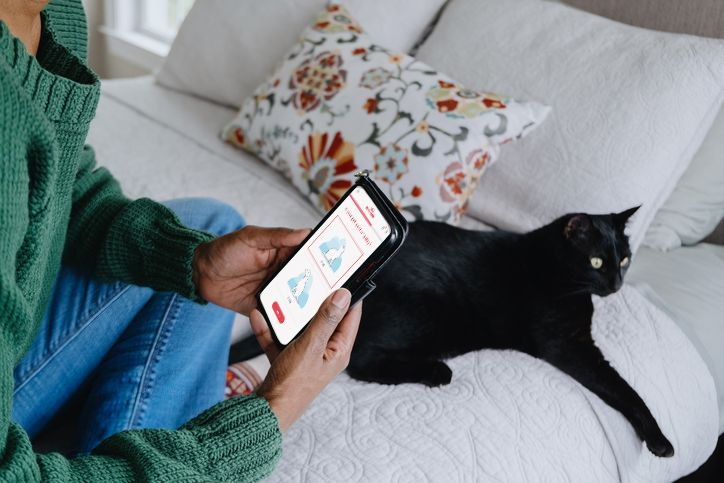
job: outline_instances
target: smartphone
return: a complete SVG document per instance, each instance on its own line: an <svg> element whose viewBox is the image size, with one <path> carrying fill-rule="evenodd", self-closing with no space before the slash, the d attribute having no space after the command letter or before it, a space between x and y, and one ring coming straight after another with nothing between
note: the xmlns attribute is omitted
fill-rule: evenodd
<svg viewBox="0 0 724 483"><path fill-rule="evenodd" d="M368 171L357 174L357 181L342 197L315 228L281 269L263 285L257 296L257 307L264 316L277 344L284 347L300 334L316 313L324 300L334 291L342 287L351 291L353 304L362 299L375 288L373 277L403 244L408 230L407 222L386 196L370 178Z"/></svg>

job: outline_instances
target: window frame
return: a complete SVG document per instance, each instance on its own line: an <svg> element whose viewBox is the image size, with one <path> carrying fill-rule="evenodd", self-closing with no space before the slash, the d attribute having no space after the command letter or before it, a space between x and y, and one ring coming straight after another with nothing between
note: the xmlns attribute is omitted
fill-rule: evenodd
<svg viewBox="0 0 724 483"><path fill-rule="evenodd" d="M143 14L145 5L143 0L104 0L104 23L99 29L106 37L110 53L132 63L152 71L158 69L169 52L173 37L168 33L163 33L150 28L145 23Z"/></svg>
<svg viewBox="0 0 724 483"><path fill-rule="evenodd" d="M135 31L141 34L165 43L170 45L175 37L175 32L168 31L164 32L151 28L146 20L147 16L145 14L149 5L161 10L160 6L165 6L165 3L160 2L157 0L146 1L142 0L133 0L135 4L134 9L134 15Z"/></svg>

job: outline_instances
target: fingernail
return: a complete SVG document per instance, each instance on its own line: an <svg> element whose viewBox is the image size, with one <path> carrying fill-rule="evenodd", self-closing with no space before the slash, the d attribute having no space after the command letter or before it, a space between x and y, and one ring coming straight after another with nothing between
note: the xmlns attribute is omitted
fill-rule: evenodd
<svg viewBox="0 0 724 483"><path fill-rule="evenodd" d="M340 289L333 294L332 300L332 304L336 307L340 309L346 308L349 304L351 299L351 295L349 291L345 289Z"/></svg>

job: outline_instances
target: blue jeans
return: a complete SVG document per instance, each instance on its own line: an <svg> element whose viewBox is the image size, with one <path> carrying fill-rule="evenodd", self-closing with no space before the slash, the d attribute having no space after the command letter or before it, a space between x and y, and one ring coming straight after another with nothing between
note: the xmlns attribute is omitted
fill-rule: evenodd
<svg viewBox="0 0 724 483"><path fill-rule="evenodd" d="M35 340L15 370L15 384L12 417L34 438L70 400L78 407L74 451L81 454L89 452L103 439L122 430L138 428L175 428L223 399L230 335L234 313L213 305L201 306L173 293L156 293L152 289L119 283L101 283L71 267L62 267L55 283L49 305ZM177 199L167 203L185 225L219 235L240 229L244 221L233 208L212 199Z"/></svg>

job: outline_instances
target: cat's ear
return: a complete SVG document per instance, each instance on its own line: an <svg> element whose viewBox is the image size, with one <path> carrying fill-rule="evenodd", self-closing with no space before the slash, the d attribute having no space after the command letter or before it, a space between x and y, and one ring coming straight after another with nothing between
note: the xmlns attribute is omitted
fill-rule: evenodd
<svg viewBox="0 0 724 483"><path fill-rule="evenodd" d="M565 238L576 243L581 243L586 241L589 239L592 228L592 223L590 217L585 214L574 214L569 217L563 231Z"/></svg>
<svg viewBox="0 0 724 483"><path fill-rule="evenodd" d="M641 208L641 204L637 206L633 207L618 213L613 214L613 219L616 226L619 230L623 230L631 216Z"/></svg>

